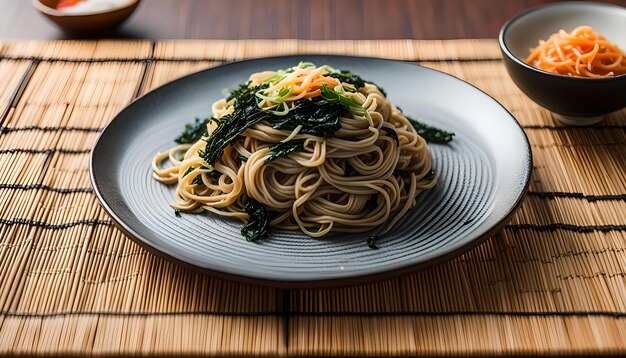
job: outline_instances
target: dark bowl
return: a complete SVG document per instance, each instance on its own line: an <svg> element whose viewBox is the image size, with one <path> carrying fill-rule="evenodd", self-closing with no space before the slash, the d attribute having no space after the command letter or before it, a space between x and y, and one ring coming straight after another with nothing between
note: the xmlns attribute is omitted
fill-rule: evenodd
<svg viewBox="0 0 626 358"><path fill-rule="evenodd" d="M569 31L581 25L588 25L622 49L626 49L626 8L604 3L578 2L563 2L533 8L516 16L502 26L499 36L499 43L506 67L512 79L525 94L541 106L553 112L558 120L566 124L575 125L589 125L599 122L606 114L626 107L626 74L607 78L587 78L573 77L549 73L526 64L523 60L529 55L529 49L537 46L540 39L546 39L552 34L562 29Z"/></svg>
<svg viewBox="0 0 626 358"><path fill-rule="evenodd" d="M126 6L107 11L103 11L84 14L71 14L56 10L56 5L59 0L32 0L33 6L41 13L60 27L67 31L77 33L88 33L90 34L109 31L116 28L130 16L139 4L140 0L137 0Z"/></svg>

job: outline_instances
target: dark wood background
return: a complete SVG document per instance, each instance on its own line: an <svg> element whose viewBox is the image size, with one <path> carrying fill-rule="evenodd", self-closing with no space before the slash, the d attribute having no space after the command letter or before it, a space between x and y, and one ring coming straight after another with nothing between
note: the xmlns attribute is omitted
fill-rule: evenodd
<svg viewBox="0 0 626 358"><path fill-rule="evenodd" d="M184 38L238 39L261 38L340 39L381 39L402 38L425 39L474 38L493 38L497 36L500 26L510 17L527 8L546 3L555 2L554 0L143 0L136 12L117 32L100 35L106 37L165 39ZM30 4L31 0L0 0L0 39L46 39L81 38L81 35L64 33L37 12ZM626 0L612 0L607 2L626 6Z"/></svg>

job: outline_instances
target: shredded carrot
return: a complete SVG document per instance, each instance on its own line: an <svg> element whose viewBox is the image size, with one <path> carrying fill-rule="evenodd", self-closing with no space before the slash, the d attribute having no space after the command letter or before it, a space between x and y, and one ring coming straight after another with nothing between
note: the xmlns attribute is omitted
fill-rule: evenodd
<svg viewBox="0 0 626 358"><path fill-rule="evenodd" d="M305 99L315 97L320 95L322 87L333 88L342 84L338 79L328 76L329 72L326 67L305 66L307 67L294 66L289 72L280 73L269 71L256 74L250 77L250 85L254 86L265 82L269 87L262 92L266 97L258 104L262 107L275 107L284 102L289 104L301 99ZM280 97L279 91L288 89L288 95L281 98L280 103L274 102L272 98Z"/></svg>
<svg viewBox="0 0 626 358"><path fill-rule="evenodd" d="M526 58L525 62L535 67L551 73L570 76L600 78L626 74L626 55L615 44L608 41L601 35L593 30L591 26L581 26L568 33L564 29L550 36L549 40L540 40L537 47L530 49L530 55Z"/></svg>
<svg viewBox="0 0 626 358"><path fill-rule="evenodd" d="M279 82L268 88L266 92L270 92L285 88L291 88L293 97L290 97L287 101L298 99L297 95L312 92L321 88L323 84L327 84L333 87L341 83L337 79L330 77L325 77L327 71L323 68L313 68L309 67L307 68L297 69Z"/></svg>

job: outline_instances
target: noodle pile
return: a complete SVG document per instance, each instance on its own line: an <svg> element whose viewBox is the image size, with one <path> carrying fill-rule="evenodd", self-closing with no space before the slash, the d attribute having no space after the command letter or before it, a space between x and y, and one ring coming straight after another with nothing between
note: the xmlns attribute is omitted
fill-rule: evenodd
<svg viewBox="0 0 626 358"><path fill-rule="evenodd" d="M256 93L256 102L260 110L270 113L277 118L288 115L297 106L312 100L325 98L332 102L347 103L345 113L339 116L340 127L328 138L302 132L306 129L300 124L290 130L278 129L270 123L262 121L247 128L227 146L215 164L208 163L202 156L210 137L240 105L235 99L221 99L213 104L213 117L204 136L195 143L179 145L155 156L152 165L154 178L163 183L176 185L177 202L171 207L186 212L207 211L248 222L252 214L246 211L246 204L253 198L266 209L270 226L281 229L299 230L312 237L321 237L331 232L361 232L381 227L379 234L386 232L415 205L416 195L436 185L436 177L431 170L431 157L424 139L418 134L408 118L397 108L393 106L377 86L366 82L359 88L330 75L340 73L331 67L302 63L287 70L259 72L251 75L247 88L260 88ZM270 147L278 143L301 143L297 149L276 158ZM171 165L162 167L169 158ZM328 98L328 92L337 98Z"/></svg>
<svg viewBox="0 0 626 358"><path fill-rule="evenodd" d="M601 35L593 31L590 26L580 26L569 33L563 30L550 36L547 41L539 40L539 46L530 50L530 55L526 58L525 62L535 67L551 73L570 76L598 78L626 74L626 58L623 52L614 44L608 41Z"/></svg>

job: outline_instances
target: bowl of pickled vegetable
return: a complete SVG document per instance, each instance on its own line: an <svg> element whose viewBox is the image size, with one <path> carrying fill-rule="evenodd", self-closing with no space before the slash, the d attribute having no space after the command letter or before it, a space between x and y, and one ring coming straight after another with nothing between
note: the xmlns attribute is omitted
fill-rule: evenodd
<svg viewBox="0 0 626 358"><path fill-rule="evenodd" d="M139 4L140 0L32 0L33 6L41 13L64 30L75 33L96 33L109 31L115 29L131 16Z"/></svg>

